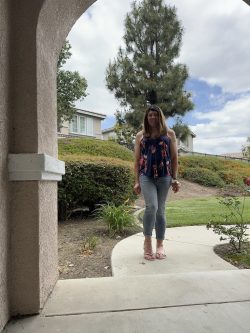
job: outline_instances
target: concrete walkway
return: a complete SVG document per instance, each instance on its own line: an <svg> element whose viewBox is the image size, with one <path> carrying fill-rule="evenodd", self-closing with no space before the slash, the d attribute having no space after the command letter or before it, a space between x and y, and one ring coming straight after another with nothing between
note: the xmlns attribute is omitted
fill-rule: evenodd
<svg viewBox="0 0 250 333"><path fill-rule="evenodd" d="M236 267L225 261L215 254L213 249L214 245L220 243L219 236L214 234L212 230L207 230L205 226L187 227L169 228L166 233L165 248L165 252L167 256L167 260L162 260L148 261L143 259L143 244L144 238L142 233L134 235L118 243L115 247L112 254L112 272L114 277L140 275L178 273L206 271L225 270L238 270ZM154 246L157 241L153 240Z"/></svg>
<svg viewBox="0 0 250 333"><path fill-rule="evenodd" d="M113 333L121 332L128 333L157 332L180 333L220 333L229 331L235 333L250 333L250 270L239 270L218 257L213 251L213 246L219 242L218 237L204 227L169 228L167 232L166 249L167 259L150 262L144 260L142 255L143 239L141 234L132 236L118 243L112 253L112 269L114 277L93 279L62 280L58 282L42 313L38 316L29 317L10 322L4 332L13 333L22 332L29 333L33 332L52 333L58 332L71 333Z"/></svg>

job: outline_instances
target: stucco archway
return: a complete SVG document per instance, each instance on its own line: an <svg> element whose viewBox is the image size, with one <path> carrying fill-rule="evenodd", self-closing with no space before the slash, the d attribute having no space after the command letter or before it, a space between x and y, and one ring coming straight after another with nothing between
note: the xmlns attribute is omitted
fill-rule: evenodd
<svg viewBox="0 0 250 333"><path fill-rule="evenodd" d="M1 188L0 233L0 330L12 314L30 314L39 312L55 284L58 276L57 267L57 180L62 172L60 164L57 160L56 109L56 61L63 42L74 23L95 0L0 0L0 26L1 34L0 45L1 53L0 66L1 70L0 93L0 148L1 152L0 165ZM9 166L10 182L8 178L8 168L7 164L8 156L12 158L13 165ZM27 155L22 154L30 154L28 167L23 163L22 156L27 160ZM250 5L250 0L243 1Z"/></svg>
<svg viewBox="0 0 250 333"><path fill-rule="evenodd" d="M11 315L38 313L52 290L58 278L57 237L57 182L63 172L63 165L57 159L56 91L56 67L58 55L65 39L74 23L95 0L80 0L64 1L42 0L35 1L31 0L12 1L1 0L0 4L1 30L1 68L3 68L0 87L1 97L1 136L0 145L2 156L0 163L1 187L1 204L0 245L1 251L0 274L0 330Z"/></svg>

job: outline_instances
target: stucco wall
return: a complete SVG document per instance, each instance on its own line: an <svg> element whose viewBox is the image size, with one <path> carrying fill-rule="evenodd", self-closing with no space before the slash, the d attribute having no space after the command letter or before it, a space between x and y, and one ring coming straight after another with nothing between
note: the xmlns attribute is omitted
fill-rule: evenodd
<svg viewBox="0 0 250 333"><path fill-rule="evenodd" d="M96 138L101 139L102 139L101 126L101 119L97 118L93 118L93 133Z"/></svg>
<svg viewBox="0 0 250 333"><path fill-rule="evenodd" d="M57 185L53 182L40 182L39 185L40 207L39 229L40 241L40 249L39 254L40 260L40 308L42 308L47 298L54 286L58 278L58 233L57 235L58 229L57 200Z"/></svg>
<svg viewBox="0 0 250 333"><path fill-rule="evenodd" d="M7 167L8 141L8 86L9 82L8 77L8 47L9 49L8 32L9 28L8 21L8 12L7 4L8 0L0 0L0 50L1 54L0 61L0 68L1 72L0 79L0 332L8 319L9 315L8 306L9 308L8 299L7 276L8 270L7 263L9 234L8 229L8 186Z"/></svg>

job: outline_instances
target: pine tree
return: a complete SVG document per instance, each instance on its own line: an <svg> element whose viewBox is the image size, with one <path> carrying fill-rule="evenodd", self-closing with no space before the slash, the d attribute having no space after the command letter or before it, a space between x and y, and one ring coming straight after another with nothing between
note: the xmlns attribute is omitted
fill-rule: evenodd
<svg viewBox="0 0 250 333"><path fill-rule="evenodd" d="M191 93L184 91L184 84L188 77L188 71L186 66L175 61L179 55L183 31L180 21L178 20L175 7L168 6L164 4L163 0L144 0L139 2L133 2L131 12L127 14L125 22L125 32L124 39L126 47L123 50L120 46L117 57L113 62L110 61L106 71L106 81L108 89L112 91L122 106L129 110L126 114L126 121L135 128L139 128L142 121L145 110L148 104L157 104L163 111L166 117L178 115L183 115L194 108L191 99Z"/></svg>
<svg viewBox="0 0 250 333"><path fill-rule="evenodd" d="M175 123L172 127L172 128L174 131L178 140L184 142L186 141L188 137L192 132L188 126L188 125L183 123L182 119L179 117L177 117Z"/></svg>

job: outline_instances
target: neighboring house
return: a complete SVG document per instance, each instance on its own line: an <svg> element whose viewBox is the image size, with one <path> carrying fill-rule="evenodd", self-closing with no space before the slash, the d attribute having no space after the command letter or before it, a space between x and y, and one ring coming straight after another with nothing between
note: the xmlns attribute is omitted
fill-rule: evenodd
<svg viewBox="0 0 250 333"><path fill-rule="evenodd" d="M178 146L178 151L180 155L188 153L193 152L193 138L197 137L196 136L192 131L191 133L184 142L183 142L178 139L177 138ZM103 140L107 140L110 138L116 138L116 134L114 130L114 127L112 127L102 131L103 139Z"/></svg>
<svg viewBox="0 0 250 333"><path fill-rule="evenodd" d="M68 136L85 136L92 137L100 139L102 139L101 122L103 120L106 118L106 115L94 112L78 109L76 109L76 113L75 114L70 122L64 122L58 134L59 137Z"/></svg>
<svg viewBox="0 0 250 333"><path fill-rule="evenodd" d="M188 136L186 140L183 142L179 139L177 139L178 147L178 153L181 155L186 154L192 152L193 152L193 140L196 136L192 131Z"/></svg>
<svg viewBox="0 0 250 333"><path fill-rule="evenodd" d="M102 134L103 140L107 140L112 138L116 138L116 134L114 130L114 125L113 127L103 130L102 129Z"/></svg>

